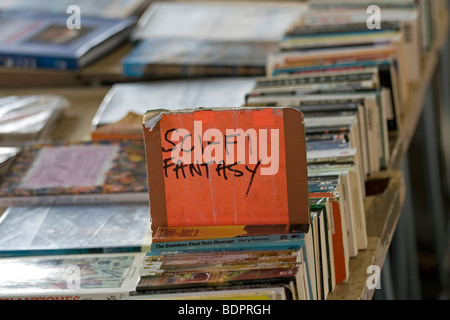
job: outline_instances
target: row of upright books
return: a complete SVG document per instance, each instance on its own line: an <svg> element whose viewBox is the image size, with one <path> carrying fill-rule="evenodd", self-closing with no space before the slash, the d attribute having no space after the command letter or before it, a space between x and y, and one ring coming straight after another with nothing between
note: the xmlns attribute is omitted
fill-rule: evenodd
<svg viewBox="0 0 450 320"><path fill-rule="evenodd" d="M189 178L169 182L165 178L166 190L156 193L167 200L167 207L152 212L153 242L145 257L140 279L132 299L155 299L218 298L233 294L275 296L291 299L326 299L339 283L347 283L349 276L349 261L368 246L364 202L366 180L375 173L387 168L390 158L389 133L401 130L403 109L409 95L409 84L419 81L422 48L419 30L419 8L411 2L399 4L386 16L381 29L369 29L366 23L367 17L341 3L323 11L317 6L288 30L280 44L280 52L268 55L265 78L258 78L252 90L246 94L243 109L250 108L255 123L274 126L274 116L283 113L284 133L290 135L285 141L285 163L288 168L294 147L287 143L304 137L306 162L302 163L302 154L296 154L297 165L307 167L307 179L306 202L302 196L302 185L297 183L295 195L308 205L306 209L297 208L290 212L287 222L279 224L283 205L282 199L277 198L273 207L274 193L281 188L267 176L269 192L256 200L248 207L259 208L257 212L247 211L248 223L239 223L230 231L227 226L218 226L215 218L208 222L208 205L195 207L183 188ZM174 115L178 114L178 122L184 125L196 118L195 111L188 110L180 114L176 112L147 113L144 134L148 146L154 139L152 132L178 126L162 124ZM240 185L233 179L232 205L227 212L234 212L235 221L240 221L239 213L248 208L244 202L238 205ZM302 116L294 127L299 130L290 130L288 123L295 122L296 115L292 110L301 111ZM289 182L294 177L288 175L286 187L287 200L293 200ZM258 216L258 222L266 221L266 225L253 225L252 215ZM244 124L238 110L233 118L237 123ZM178 199L185 199L182 210L176 211ZM214 207L213 217L220 220L222 212ZM222 184L219 197L228 194L226 186ZM221 111L212 109L217 124ZM150 200L152 204L152 180L149 176ZM216 198L216 193L211 189L206 198ZM266 220L265 208L275 215ZM189 216L189 208L196 208L196 215ZM198 226L198 214L206 225ZM202 190L201 186L192 185L193 190ZM264 208L257 207L261 200L264 199ZM197 119L205 119L198 110ZM339 18L346 23L337 24ZM226 200L216 202L222 205Z"/></svg>
<svg viewBox="0 0 450 320"><path fill-rule="evenodd" d="M5 299L207 299L251 298L312 300L326 299L339 283L345 283L350 276L349 261L368 246L364 207L365 183L370 175L385 168L389 161L388 134L401 129L402 97L401 62L402 28L393 20L382 30L368 31L358 23L329 29L332 23L318 26L303 20L293 21L279 45L283 50L265 57L266 76L259 78L216 78L116 84L105 97L94 118L91 141L20 144L18 153L7 153L9 160L0 185L0 206L9 207L0 220L0 298ZM325 30L338 40L333 48L326 48L318 35ZM370 42L354 43L355 38Z"/></svg>

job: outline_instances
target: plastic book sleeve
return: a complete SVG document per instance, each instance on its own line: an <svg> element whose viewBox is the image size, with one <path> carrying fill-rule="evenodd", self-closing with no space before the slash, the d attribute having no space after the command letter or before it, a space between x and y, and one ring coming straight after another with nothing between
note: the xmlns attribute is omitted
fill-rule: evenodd
<svg viewBox="0 0 450 320"><path fill-rule="evenodd" d="M0 257L3 252L12 254L16 250L32 250L71 249L75 251L90 248L137 247L150 244L147 233L149 225L149 207L144 205L79 205L77 206L30 207L11 207L7 209L0 219Z"/></svg>
<svg viewBox="0 0 450 320"><path fill-rule="evenodd" d="M18 147L0 147L0 165L1 165L8 160L13 158L17 156L21 149Z"/></svg>

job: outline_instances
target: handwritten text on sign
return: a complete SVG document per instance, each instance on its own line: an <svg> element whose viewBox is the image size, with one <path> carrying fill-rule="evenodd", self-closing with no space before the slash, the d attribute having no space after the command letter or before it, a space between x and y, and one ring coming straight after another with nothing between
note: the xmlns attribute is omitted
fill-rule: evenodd
<svg viewBox="0 0 450 320"><path fill-rule="evenodd" d="M172 208L178 212L186 212L195 208L196 212L211 212L213 217L229 217L222 224L235 224L242 217L249 217L248 212L257 210L261 213L257 218L260 223L265 220L261 216L267 211L268 219L275 209L282 217L287 216L286 179L286 171L284 141L284 122L282 112L271 109L255 110L250 109L238 112L233 110L219 111L204 111L166 115L160 123L162 155L162 166L164 175L167 209L170 213ZM177 204L178 200L183 198L183 203ZM286 223L283 217L279 223Z"/></svg>

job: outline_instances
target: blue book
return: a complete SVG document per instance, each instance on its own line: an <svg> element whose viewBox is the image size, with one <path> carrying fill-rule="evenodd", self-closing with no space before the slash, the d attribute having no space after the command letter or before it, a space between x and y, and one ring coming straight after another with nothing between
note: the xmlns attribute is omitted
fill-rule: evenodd
<svg viewBox="0 0 450 320"><path fill-rule="evenodd" d="M285 247L294 245L303 239L305 235L304 233L295 233L291 234L276 234L256 236L247 236L228 238L213 239L191 240L167 242L159 242L151 244L151 251L189 250L212 249L227 249L272 247Z"/></svg>
<svg viewBox="0 0 450 320"><path fill-rule="evenodd" d="M0 66L27 68L39 68L73 70L79 69L89 64L119 45L128 38L136 21L135 17L123 19L110 19L81 16L79 29L72 28L69 14L51 14L11 10L9 11L0 11Z"/></svg>

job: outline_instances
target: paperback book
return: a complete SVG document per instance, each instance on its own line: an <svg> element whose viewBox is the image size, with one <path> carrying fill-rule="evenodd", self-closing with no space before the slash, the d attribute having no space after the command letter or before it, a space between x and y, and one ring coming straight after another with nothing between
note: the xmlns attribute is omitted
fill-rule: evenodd
<svg viewBox="0 0 450 320"><path fill-rule="evenodd" d="M136 41L147 39L173 39L177 38L228 41L279 41L290 26L302 16L307 10L307 5L303 3L275 3L265 2L261 3L243 2L205 2L187 1L181 2L153 1L142 15L132 35L132 39Z"/></svg>
<svg viewBox="0 0 450 320"><path fill-rule="evenodd" d="M9 10L10 11L0 11L0 27L3 31L0 38L0 66L6 67L35 69L40 68L62 70L78 70L91 63L124 42L130 34L136 22L136 18L132 17L124 19L111 19L83 16L83 27L79 29L67 27L67 14L53 14L37 12Z"/></svg>
<svg viewBox="0 0 450 320"><path fill-rule="evenodd" d="M142 134L142 118L147 111L153 109L161 109L176 110L195 107L202 108L223 107L232 107L241 106L245 101L245 96L255 84L256 78L250 77L221 77L217 78L185 79L164 80L147 82L119 83L114 84L103 99L92 121L93 131L105 125L116 123L127 117L128 114L139 114L141 117L139 121L141 136Z"/></svg>
<svg viewBox="0 0 450 320"><path fill-rule="evenodd" d="M149 218L150 214L148 205L132 205L106 204L108 205L99 205L55 206L49 207L9 207L0 218L0 257L38 256L43 255L57 255L103 253L126 252L145 252L150 249L151 238Z"/></svg>
<svg viewBox="0 0 450 320"><path fill-rule="evenodd" d="M137 203L148 204L148 193L144 144L142 140L123 140L125 141L75 142L56 142L30 145L23 148L0 185L0 206L6 207L13 206L39 206L111 203Z"/></svg>
<svg viewBox="0 0 450 320"><path fill-rule="evenodd" d="M51 95L25 95L23 96L9 96L0 98L0 145L14 145L19 146L32 141L42 141L48 139L55 128L58 122L70 104L67 99L61 96Z"/></svg>
<svg viewBox="0 0 450 320"><path fill-rule="evenodd" d="M2 1L0 4L0 10L23 10L35 12L63 14L67 15L67 11L69 7L74 5L80 7L83 16L88 16L117 19L123 19L135 15L139 15L147 7L151 0L98 0L94 1L86 0L60 0L56 1L50 0L42 0L38 2L31 0L15 0L13 1Z"/></svg>
<svg viewBox="0 0 450 320"><path fill-rule="evenodd" d="M190 39L180 39L146 39L137 44L133 49L124 59L122 63L124 76L145 79L163 79L225 76L229 77L244 76L265 76L266 55L279 51L277 42L248 42L222 41Z"/></svg>
<svg viewBox="0 0 450 320"><path fill-rule="evenodd" d="M119 300L127 296L134 291L139 280L139 267L142 262L143 253L124 253L120 254L92 254L10 258L0 259L0 300Z"/></svg>
<svg viewBox="0 0 450 320"><path fill-rule="evenodd" d="M7 173L10 167L22 149L18 147L0 147L0 182L1 180L3 175Z"/></svg>

